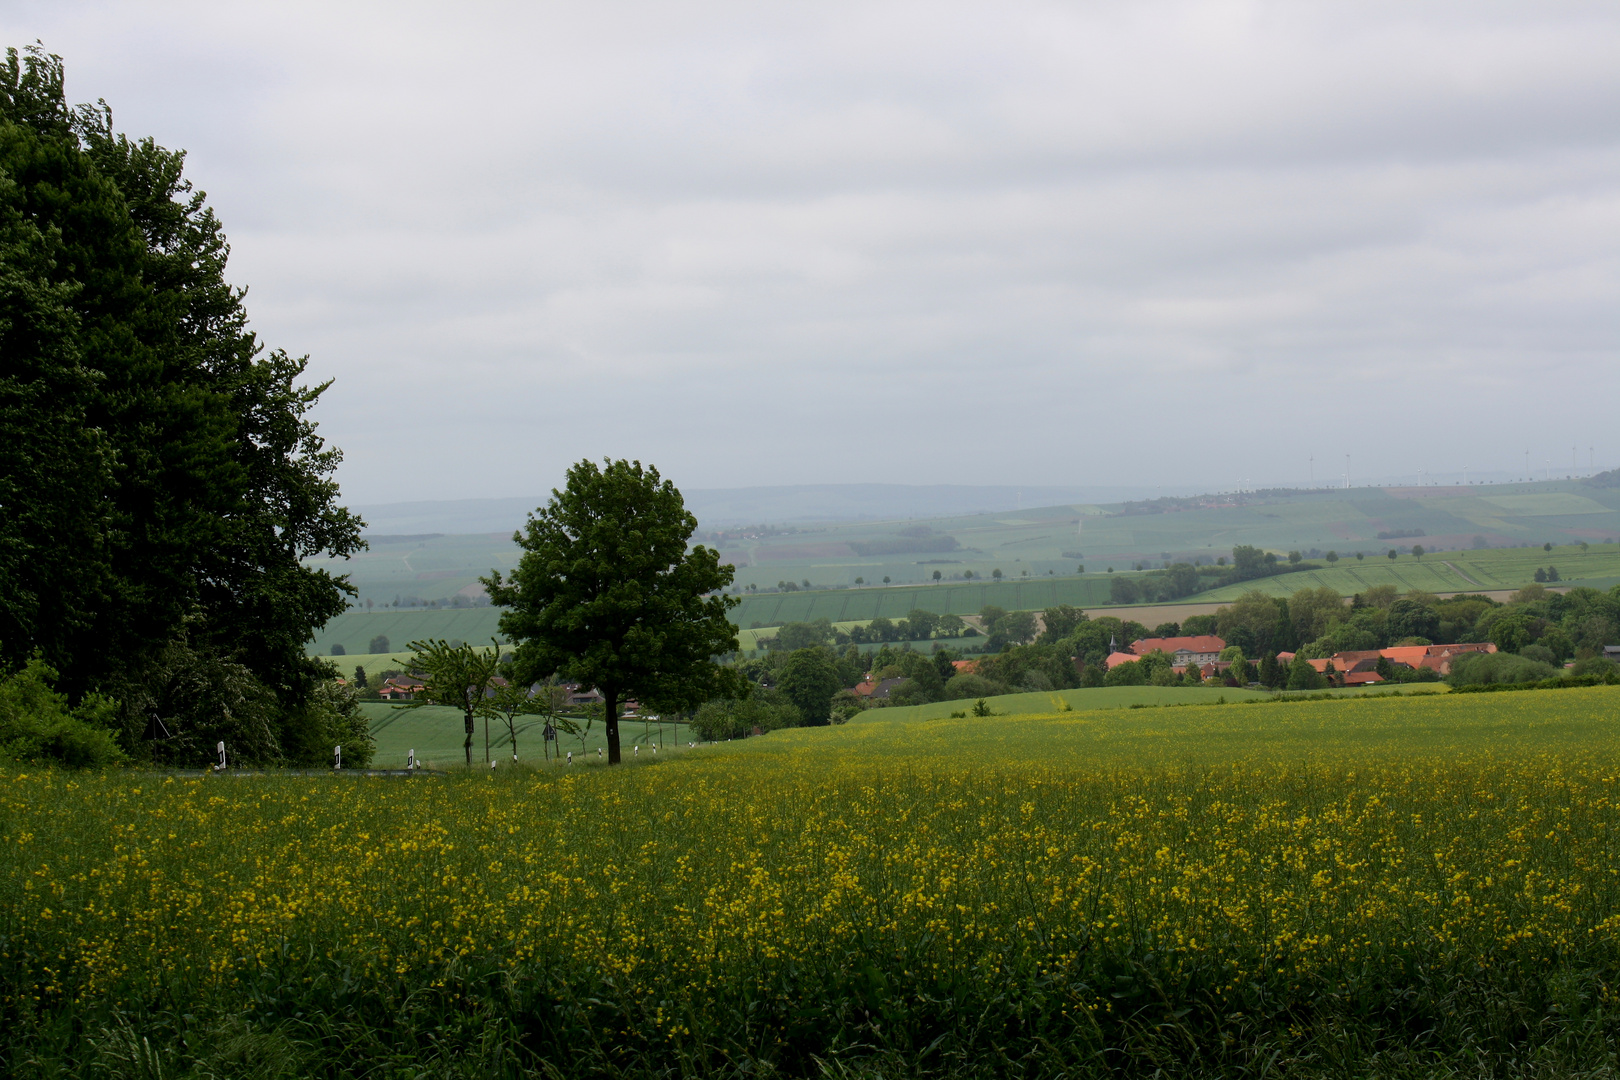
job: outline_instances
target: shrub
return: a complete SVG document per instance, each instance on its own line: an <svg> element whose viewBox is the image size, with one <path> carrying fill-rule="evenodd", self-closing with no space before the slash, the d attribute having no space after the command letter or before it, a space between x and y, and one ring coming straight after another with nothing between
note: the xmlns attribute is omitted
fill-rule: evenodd
<svg viewBox="0 0 1620 1080"><path fill-rule="evenodd" d="M19 672L0 680L0 760L24 762L54 762L72 768L105 767L123 760L114 733L118 708L114 702L93 694L77 707L70 707L65 696L54 691L57 672L37 656Z"/></svg>
<svg viewBox="0 0 1620 1080"><path fill-rule="evenodd" d="M1461 656L1453 661L1449 681L1454 686L1529 683L1554 677L1557 673L1552 665L1528 657L1499 652L1494 654L1478 653Z"/></svg>
<svg viewBox="0 0 1620 1080"><path fill-rule="evenodd" d="M703 741L716 741L748 734L756 727L764 731L801 726L804 721L800 710L777 690L757 690L747 699L717 699L703 704L689 722L690 729Z"/></svg>
<svg viewBox="0 0 1620 1080"><path fill-rule="evenodd" d="M1009 691L1005 684L995 680L967 672L957 675L952 675L944 684L944 695L948 701L964 701L968 698L993 698Z"/></svg>
<svg viewBox="0 0 1620 1080"><path fill-rule="evenodd" d="M389 653L390 649L390 642L387 636L379 634L372 639L369 644L368 651L373 654Z"/></svg>

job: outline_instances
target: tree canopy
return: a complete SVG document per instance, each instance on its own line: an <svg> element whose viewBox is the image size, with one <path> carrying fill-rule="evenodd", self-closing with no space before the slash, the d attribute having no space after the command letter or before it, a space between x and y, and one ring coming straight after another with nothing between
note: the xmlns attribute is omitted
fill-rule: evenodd
<svg viewBox="0 0 1620 1080"><path fill-rule="evenodd" d="M640 462L607 461L600 467L587 459L569 468L566 485L513 536L524 552L509 580L496 570L483 581L494 603L507 609L500 618L500 632L516 645L513 664L518 678L529 682L557 675L597 688L605 698L605 723L610 763L620 761L618 709L631 696L657 708L690 708L712 698L741 697L745 690L739 676L714 661L738 649L737 634L725 613L739 601L720 592L733 581L733 567L720 564L718 551L701 545L686 549L697 524L674 485Z"/></svg>
<svg viewBox="0 0 1620 1080"><path fill-rule="evenodd" d="M61 674L62 689L74 700L96 690L119 698L123 741L138 757L191 761L205 740L240 727L230 717L256 717L249 756L275 760L324 742L316 686L332 674L303 653L312 630L345 609L347 582L301 564L315 553L345 556L361 547L360 521L338 505L333 473L342 455L322 441L308 415L326 385L300 385L307 361L265 349L248 326L242 291L224 278L229 249L221 223L183 174L184 154L116 133L108 106L67 106L60 59L37 50L9 50L0 69L0 400L0 663L13 671L36 652Z"/></svg>

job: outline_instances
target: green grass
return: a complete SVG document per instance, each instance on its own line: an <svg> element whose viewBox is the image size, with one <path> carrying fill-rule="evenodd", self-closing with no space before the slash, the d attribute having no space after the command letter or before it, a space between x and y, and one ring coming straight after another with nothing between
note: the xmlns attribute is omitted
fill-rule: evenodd
<svg viewBox="0 0 1620 1080"><path fill-rule="evenodd" d="M995 718L1141 707L1226 704L1254 701L1267 702L1290 694L1277 695L1267 691L1213 687L1173 687L1129 686L1030 692L1002 695L984 699ZM973 700L954 700L914 706L869 709L852 719L850 723L889 723L939 719L957 712L971 712ZM1404 687L1346 688L1325 692L1336 696L1360 697L1372 693L1444 693L1447 688L1440 684L1413 684Z"/></svg>
<svg viewBox="0 0 1620 1080"><path fill-rule="evenodd" d="M556 767L397 780L0 771L0 1058L12 1076L715 1076L719 1077L1526 1076L1612 1075L1620 955L1620 689L1088 710L978 719L904 719L789 731L610 768Z"/></svg>
<svg viewBox="0 0 1620 1080"><path fill-rule="evenodd" d="M457 710L437 705L406 709L383 703L361 703L377 745L373 768L403 768L411 749L425 768L465 768L463 715ZM662 725L662 743L658 723L625 719L620 724L622 754L635 757L638 745L643 754L662 744L661 754L683 749L688 733L682 724L667 722ZM481 718L476 723L473 752L474 764L497 760L504 765L512 761L511 740L503 722L492 720L488 725L490 758L485 758L485 725ZM518 762L533 765L545 762L546 749L542 735L543 720L525 717L518 723ZM595 759L606 748L605 731L599 722L581 737L566 735L549 749L554 757L559 745L564 755L572 751L578 760Z"/></svg>

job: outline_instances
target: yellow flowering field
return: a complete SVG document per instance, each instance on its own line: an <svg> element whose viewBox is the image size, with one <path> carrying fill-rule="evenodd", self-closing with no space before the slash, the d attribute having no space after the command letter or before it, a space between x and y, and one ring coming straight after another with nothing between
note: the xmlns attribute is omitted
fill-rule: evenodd
<svg viewBox="0 0 1620 1080"><path fill-rule="evenodd" d="M677 760L404 780L0 772L0 960L10 1066L198 1071L221 1046L255 1045L294 1075L433 1065L439 1074L1006 1073L1234 1072L1264 1058L1285 1072L1314 1075L1342 1051L1417 1070L1491 1056L1591 1065L1612 1046L1620 907L1620 690L1582 690L1104 711L799 730L687 752Z"/></svg>

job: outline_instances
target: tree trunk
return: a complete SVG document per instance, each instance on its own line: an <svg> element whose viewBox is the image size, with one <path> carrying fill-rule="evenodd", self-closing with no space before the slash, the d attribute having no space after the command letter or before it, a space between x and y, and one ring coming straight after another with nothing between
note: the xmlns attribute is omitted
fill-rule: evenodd
<svg viewBox="0 0 1620 1080"><path fill-rule="evenodd" d="M491 757L488 716L484 716L484 732L486 748L484 758L486 763L492 763L493 759Z"/></svg>
<svg viewBox="0 0 1620 1080"><path fill-rule="evenodd" d="M475 728L472 710L468 710L465 714L464 728L465 732L464 748L466 757L466 764L470 769L471 763L471 750Z"/></svg>
<svg viewBox="0 0 1620 1080"><path fill-rule="evenodd" d="M621 760L618 721L618 703L616 690L604 690L604 704L605 730L608 747L608 764L618 764Z"/></svg>

